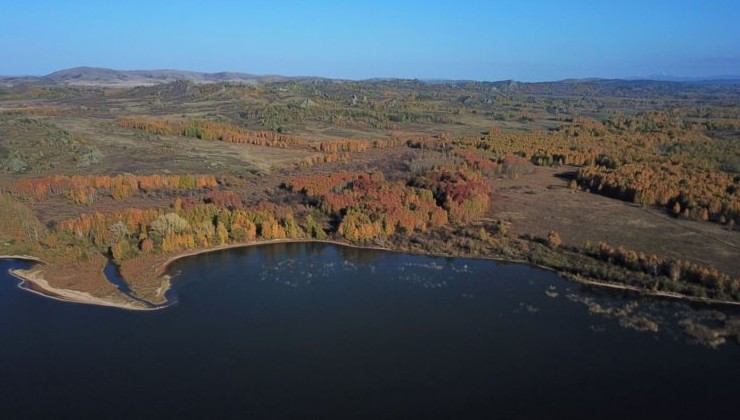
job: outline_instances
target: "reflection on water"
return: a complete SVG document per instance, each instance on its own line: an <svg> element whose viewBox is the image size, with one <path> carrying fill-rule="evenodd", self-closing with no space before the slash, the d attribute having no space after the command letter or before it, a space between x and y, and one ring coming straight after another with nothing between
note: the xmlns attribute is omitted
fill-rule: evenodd
<svg viewBox="0 0 740 420"><path fill-rule="evenodd" d="M738 310L647 298L583 286L560 279L552 273L523 265L478 260L416 256L320 244L294 243L236 249L177 260L171 267L177 304L163 310L145 313L61 303L18 290L14 278L0 280L0 403L5 418L549 418L567 414L569 418L592 418L596 412L622 418L636 414L658 418L715 418L733 413L739 386ZM1 262L2 273L18 262Z"/></svg>

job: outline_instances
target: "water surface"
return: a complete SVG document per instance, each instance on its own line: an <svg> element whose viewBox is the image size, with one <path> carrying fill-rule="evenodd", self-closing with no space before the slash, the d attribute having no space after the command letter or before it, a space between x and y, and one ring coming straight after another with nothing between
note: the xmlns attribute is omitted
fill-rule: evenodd
<svg viewBox="0 0 740 420"><path fill-rule="evenodd" d="M543 418L565 413L572 418L643 416L683 418L733 415L740 386L740 347L732 339L715 349L694 342L677 322L692 314L710 314L714 323L719 315L704 308L642 298L629 308L628 320L645 318L659 326L657 334L619 325L645 326L613 315L631 302L621 295L586 288L563 280L552 273L524 265L479 260L434 258L317 244L274 244L195 256L174 262L170 270L180 273L172 284L178 303L161 311L139 312L58 302L19 290L6 269L27 264L19 261L0 261L0 415L5 418ZM611 311L609 316L592 314L584 303Z"/></svg>

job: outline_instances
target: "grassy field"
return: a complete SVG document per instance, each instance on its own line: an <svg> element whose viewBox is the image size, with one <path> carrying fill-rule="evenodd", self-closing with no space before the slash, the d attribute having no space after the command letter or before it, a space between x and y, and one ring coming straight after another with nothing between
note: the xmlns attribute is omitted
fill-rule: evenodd
<svg viewBox="0 0 740 420"><path fill-rule="evenodd" d="M504 177L497 180L496 196L492 201L490 215L511 223L511 229L514 234L545 238L549 230L556 230L565 244L582 247L589 243L595 246L601 241L647 253L696 261L716 267L734 276L740 276L740 266L737 261L740 250L740 235L724 226L673 217L658 209L640 206L581 191L568 188L568 179L574 168L539 168L534 173L515 180Z"/></svg>

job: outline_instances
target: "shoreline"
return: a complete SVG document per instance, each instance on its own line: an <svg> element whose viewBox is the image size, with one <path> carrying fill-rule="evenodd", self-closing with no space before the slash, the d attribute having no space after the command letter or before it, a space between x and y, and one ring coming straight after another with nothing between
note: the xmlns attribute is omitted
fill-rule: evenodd
<svg viewBox="0 0 740 420"><path fill-rule="evenodd" d="M589 286L634 292L642 295L661 298L670 298L670 299L687 301L695 303L699 303L717 305L740 306L740 302L715 299L684 295L679 293L650 290L628 285L590 280L577 275L567 275L566 279L570 280L577 283Z"/></svg>
<svg viewBox="0 0 740 420"><path fill-rule="evenodd" d="M47 263L38 257L31 256L25 255L0 255L0 259L11 259L22 260L31 261L42 264L46 264Z"/></svg>
<svg viewBox="0 0 740 420"><path fill-rule="evenodd" d="M451 255L428 253L422 253L377 246L362 246L336 240L290 239L275 239L264 241L255 241L244 243L222 245L183 252L168 257L154 267L153 273L163 281L157 293L164 296L172 286L172 278L177 276L166 273L170 265L178 260L189 257L226 250L281 243L318 243L362 249L444 258L457 258L480 259L503 263L524 264L555 273L562 278L582 285L631 292L646 296L713 305L740 306L740 302L690 296L677 293L643 289L636 286L599 281L585 278L580 275L560 272L553 268L532 263L528 261L498 257ZM10 269L9 273L20 280L19 288L45 297L65 302L111 307L129 310L144 311L153 311L169 307L173 303L166 300L163 304L149 307L135 301L122 302L94 296L86 292L53 287L43 277L44 270L34 270ZM0 259L13 259L24 260L46 265L42 259L32 256L0 255ZM42 290L35 290L27 284L37 287Z"/></svg>
<svg viewBox="0 0 740 420"><path fill-rule="evenodd" d="M51 299L63 302L110 307L128 310L141 311L157 310L167 306L157 307L147 307L134 301L119 301L112 299L106 299L102 297L97 297L87 292L61 288L51 286L43 276L45 270L33 267L28 269L12 269L8 270L9 274L19 280L18 288L31 293ZM13 255L0 255L0 259L13 259L18 260L31 261L38 264L47 265L47 263L38 257Z"/></svg>
<svg viewBox="0 0 740 420"><path fill-rule="evenodd" d="M563 273L551 267L535 264L525 260L496 257L450 255L428 253L417 253L409 251L377 246L361 246L335 240L276 239L265 241L256 241L248 243L232 244L191 251L180 254L173 255L156 267L155 272L158 276L164 276L168 278L168 287L173 276L164 273L173 262L183 258L224 250L279 243L322 243L360 249L366 249L387 252L403 253L410 255L419 255L442 258L456 258L479 259L503 263L524 264L554 273L565 280L584 285L631 292L646 296L686 301L690 302L717 305L740 306L740 302L684 295L678 293L649 290L625 284L612 283L588 279L576 274Z"/></svg>

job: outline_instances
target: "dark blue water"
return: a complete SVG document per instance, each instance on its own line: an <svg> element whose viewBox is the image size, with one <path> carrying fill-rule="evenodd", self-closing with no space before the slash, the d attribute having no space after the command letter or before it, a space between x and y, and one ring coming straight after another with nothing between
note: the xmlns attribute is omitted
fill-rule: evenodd
<svg viewBox="0 0 740 420"><path fill-rule="evenodd" d="M712 418L735 415L740 388L740 347L732 340L716 349L693 343L675 321L698 308L643 299L632 312L660 323L658 334L621 327L619 319L590 314L583 301L619 308L629 302L620 296L582 288L545 271L526 266L478 260L433 258L314 244L276 244L196 256L174 263L176 304L160 311L136 312L52 301L16 288L17 281L4 273L26 263L0 260L0 417L4 419L37 418L478 418L623 418L629 416L661 418Z"/></svg>
<svg viewBox="0 0 740 420"><path fill-rule="evenodd" d="M130 288L121 276L119 268L113 262L109 260L106 265L104 269L104 274L109 281L120 291L128 296L132 296Z"/></svg>

